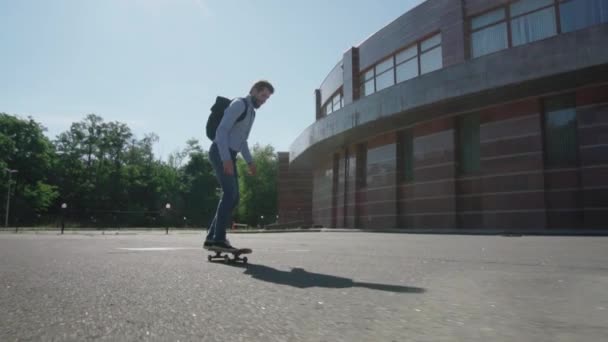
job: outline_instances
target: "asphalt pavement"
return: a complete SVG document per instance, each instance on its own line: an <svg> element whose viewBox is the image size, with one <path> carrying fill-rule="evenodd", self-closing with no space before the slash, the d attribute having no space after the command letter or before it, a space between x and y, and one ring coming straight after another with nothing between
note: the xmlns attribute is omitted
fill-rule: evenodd
<svg viewBox="0 0 608 342"><path fill-rule="evenodd" d="M97 232L60 235L55 233L0 233L0 341L353 341L608 341L608 237L525 237L391 234L387 233L333 232L267 234L231 234L233 245L254 249L246 265L207 261L200 234L138 232L102 235Z"/></svg>

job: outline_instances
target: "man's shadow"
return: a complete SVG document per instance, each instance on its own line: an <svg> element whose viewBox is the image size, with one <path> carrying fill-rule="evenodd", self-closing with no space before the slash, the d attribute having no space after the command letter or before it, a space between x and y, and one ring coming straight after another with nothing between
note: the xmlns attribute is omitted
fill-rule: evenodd
<svg viewBox="0 0 608 342"><path fill-rule="evenodd" d="M425 293L425 288L383 284L362 282L357 282L347 278L309 272L301 268L294 268L290 271L282 271L267 266L251 264L230 264L230 265L246 269L244 273L251 276L256 279L277 284L286 285L301 288L321 287L328 288L344 288L361 287L370 289L400 293Z"/></svg>

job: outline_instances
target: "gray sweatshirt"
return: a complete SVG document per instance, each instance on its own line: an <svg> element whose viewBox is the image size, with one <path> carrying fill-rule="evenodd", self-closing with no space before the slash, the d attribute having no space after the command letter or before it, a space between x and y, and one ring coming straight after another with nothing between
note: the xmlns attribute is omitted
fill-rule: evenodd
<svg viewBox="0 0 608 342"><path fill-rule="evenodd" d="M255 110L251 98L251 94L244 99L248 102L246 117L242 120L237 122L238 117L242 114L245 109L245 104L242 98L238 98L234 99L224 112L224 115L216 131L216 136L214 141L217 145L222 161L231 160L230 150L241 153L243 157L248 164L252 162L252 157L249 149L247 140L249 136L255 117Z"/></svg>

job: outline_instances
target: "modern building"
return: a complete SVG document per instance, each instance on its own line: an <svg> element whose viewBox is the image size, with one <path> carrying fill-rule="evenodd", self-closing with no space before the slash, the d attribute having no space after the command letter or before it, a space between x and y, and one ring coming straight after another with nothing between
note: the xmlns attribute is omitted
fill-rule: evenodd
<svg viewBox="0 0 608 342"><path fill-rule="evenodd" d="M406 230L443 229L450 232L461 229L532 232L608 230L608 0L428 0L390 23L357 46L347 50L316 91L316 120L295 139L288 153L280 154L279 204L280 222L305 222L326 227L397 228Z"/></svg>

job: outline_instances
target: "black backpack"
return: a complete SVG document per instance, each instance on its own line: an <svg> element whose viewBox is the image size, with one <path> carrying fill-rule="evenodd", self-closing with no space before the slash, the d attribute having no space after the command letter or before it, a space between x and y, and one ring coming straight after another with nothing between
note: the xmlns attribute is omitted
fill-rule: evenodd
<svg viewBox="0 0 608 342"><path fill-rule="evenodd" d="M221 96L217 96L214 104L211 108L211 113L208 118L206 126L206 134L209 139L213 141L216 135L216 131L223 117L224 113L226 109L230 104L232 100ZM247 113L248 107L248 102L243 98L240 99L245 103L245 109L243 113L238 117L237 122L242 121L245 117Z"/></svg>

